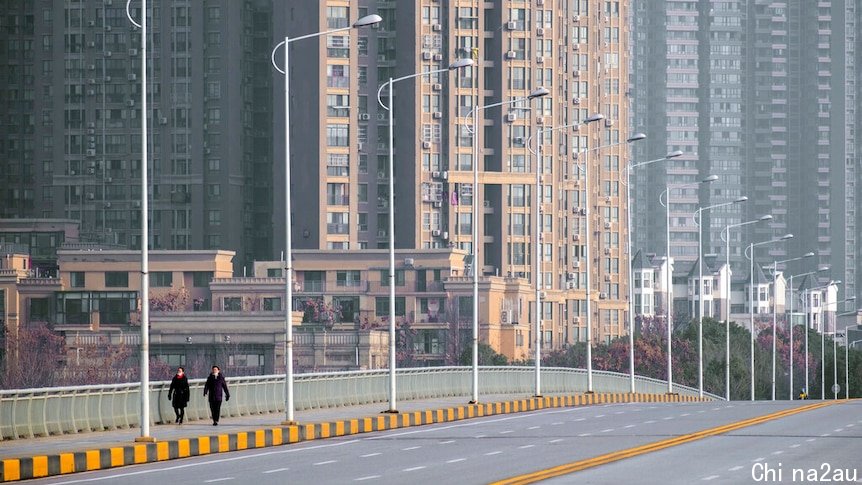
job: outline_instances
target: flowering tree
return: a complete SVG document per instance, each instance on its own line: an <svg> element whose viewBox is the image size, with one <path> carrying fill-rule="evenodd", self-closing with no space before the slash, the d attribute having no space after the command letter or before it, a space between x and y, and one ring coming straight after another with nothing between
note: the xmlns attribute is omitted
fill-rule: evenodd
<svg viewBox="0 0 862 485"><path fill-rule="evenodd" d="M150 310L160 312L171 312L186 311L190 300L190 295L187 289L183 287L176 290L172 290L161 294L150 295Z"/></svg>
<svg viewBox="0 0 862 485"><path fill-rule="evenodd" d="M341 306L337 303L328 303L321 297L317 298L309 298L301 302L303 314L302 323L307 323L322 324L327 328L333 327L337 317L341 312Z"/></svg>
<svg viewBox="0 0 862 485"><path fill-rule="evenodd" d="M62 368L65 357L65 343L63 337L53 332L45 322L34 322L19 327L16 332L7 332L6 337L6 347L7 351L0 362L0 388L8 389L15 388L55 387L57 371Z"/></svg>

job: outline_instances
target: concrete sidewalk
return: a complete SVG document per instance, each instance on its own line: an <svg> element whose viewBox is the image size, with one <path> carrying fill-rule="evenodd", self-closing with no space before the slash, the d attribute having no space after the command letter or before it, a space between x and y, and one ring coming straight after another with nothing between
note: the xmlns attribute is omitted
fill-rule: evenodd
<svg viewBox="0 0 862 485"><path fill-rule="evenodd" d="M388 408L388 403L302 411L295 413L296 425L283 426L284 413L223 418L216 428L208 419L180 425L175 424L151 426L150 433L156 443L134 443L141 431L135 428L0 442L0 482L20 480L208 454L280 445L325 438L461 420L476 417L527 411L545 408L628 402L691 402L699 399L685 396L619 393L556 395L537 398L523 395L483 395L480 404L468 404L469 397L456 397L398 402L398 414L384 413Z"/></svg>

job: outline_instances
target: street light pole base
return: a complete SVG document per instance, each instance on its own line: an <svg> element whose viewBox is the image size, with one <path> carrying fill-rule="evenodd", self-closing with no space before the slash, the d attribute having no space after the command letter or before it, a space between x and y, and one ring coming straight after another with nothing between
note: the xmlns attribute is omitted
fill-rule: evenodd
<svg viewBox="0 0 862 485"><path fill-rule="evenodd" d="M280 423L283 426L294 426L299 424L299 422L294 420L285 420Z"/></svg>
<svg viewBox="0 0 862 485"><path fill-rule="evenodd" d="M479 404L479 401L477 400L470 400L468 403L468 404L473 405Z"/></svg>
<svg viewBox="0 0 862 485"><path fill-rule="evenodd" d="M147 436L139 436L134 439L135 442L153 443L157 441L155 437Z"/></svg>
<svg viewBox="0 0 862 485"><path fill-rule="evenodd" d="M397 414L400 412L396 409L390 409L386 410L380 412L383 414Z"/></svg>
<svg viewBox="0 0 862 485"><path fill-rule="evenodd" d="M666 392L665 395L672 396L679 396L679 393L677 392Z"/></svg>
<svg viewBox="0 0 862 485"><path fill-rule="evenodd" d="M595 391L589 390L587 391L585 391L584 394L591 395L591 394L595 394Z"/></svg>

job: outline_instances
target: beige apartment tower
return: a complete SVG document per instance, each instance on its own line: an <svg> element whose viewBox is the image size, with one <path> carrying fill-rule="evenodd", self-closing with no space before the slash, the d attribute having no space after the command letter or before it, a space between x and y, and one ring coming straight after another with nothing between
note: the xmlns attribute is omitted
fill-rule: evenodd
<svg viewBox="0 0 862 485"><path fill-rule="evenodd" d="M590 232L593 337L596 342L627 334L627 212L625 172L628 155L628 2L596 0L449 0L350 1L324 0L317 2L285 2L275 8L273 37L304 34L347 26L363 15L377 13L384 19L378 26L295 43L291 51L291 127L294 247L304 249L380 249L387 248L389 207L388 112L378 105L377 90L387 79L444 68L458 58L473 57L475 66L394 84L395 149L395 243L397 249L426 249L456 247L470 253L477 243L480 276L522 277L534 285L536 250L541 254L541 278L544 294L541 312L544 348L561 348L585 339L586 235ZM523 97L542 85L551 95L528 102L480 111L478 134L470 131L472 108ZM283 155L275 155L276 208L283 202ZM275 253L283 249L284 215L274 212ZM554 131L550 128L574 124L596 112L606 116L602 122ZM273 75L274 107L284 105L283 78ZM473 187L473 143L478 143L479 187ZM282 110L275 108L273 133L284 133ZM538 164L532 152L540 129L543 159ZM283 138L275 136L274 154L284 154ZM536 191L540 199L541 221L536 225ZM541 231L541 249L534 247L536 230ZM472 224L478 224L478 241L472 241ZM472 218L473 203L478 204L478 221ZM541 171L541 186L536 188L536 169ZM588 189L590 208L584 207Z"/></svg>

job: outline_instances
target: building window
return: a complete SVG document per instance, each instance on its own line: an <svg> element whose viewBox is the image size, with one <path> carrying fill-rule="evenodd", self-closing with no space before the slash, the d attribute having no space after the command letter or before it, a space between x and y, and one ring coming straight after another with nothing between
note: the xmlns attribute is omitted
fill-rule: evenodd
<svg viewBox="0 0 862 485"><path fill-rule="evenodd" d="M349 142L349 125L345 124L334 124L330 125L327 125L327 146L334 147L347 147Z"/></svg>
<svg viewBox="0 0 862 485"><path fill-rule="evenodd" d="M213 272L199 271L195 271L193 274L193 287L203 288L208 287L210 282L213 278Z"/></svg>
<svg viewBox="0 0 862 485"><path fill-rule="evenodd" d="M375 297L375 315L379 317L389 316L389 297ZM405 297L395 297L395 316L405 316Z"/></svg>
<svg viewBox="0 0 862 485"><path fill-rule="evenodd" d="M105 272L105 287L128 287L128 272Z"/></svg>
<svg viewBox="0 0 862 485"><path fill-rule="evenodd" d="M281 298L275 297L270 298L263 298L263 311L281 311Z"/></svg>
<svg viewBox="0 0 862 485"><path fill-rule="evenodd" d="M395 282L396 286L405 286L405 271L396 269L395 272ZM381 286L388 287L389 285L389 269L380 271Z"/></svg>
<svg viewBox="0 0 862 485"><path fill-rule="evenodd" d="M281 277L283 276L283 272L282 268L267 268L267 277Z"/></svg>
<svg viewBox="0 0 862 485"><path fill-rule="evenodd" d="M225 297L223 300L223 311L242 311L241 297Z"/></svg>
<svg viewBox="0 0 862 485"><path fill-rule="evenodd" d="M151 286L156 287L168 287L172 286L172 282L173 272L152 272L150 280Z"/></svg>
<svg viewBox="0 0 862 485"><path fill-rule="evenodd" d="M70 286L74 288L81 288L85 287L85 272L70 272Z"/></svg>
<svg viewBox="0 0 862 485"><path fill-rule="evenodd" d="M336 282L337 286L342 287L356 287L360 286L361 271L357 270L347 270L343 271L337 271L336 276Z"/></svg>

